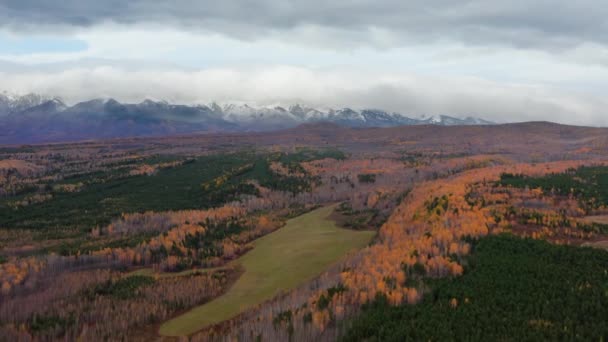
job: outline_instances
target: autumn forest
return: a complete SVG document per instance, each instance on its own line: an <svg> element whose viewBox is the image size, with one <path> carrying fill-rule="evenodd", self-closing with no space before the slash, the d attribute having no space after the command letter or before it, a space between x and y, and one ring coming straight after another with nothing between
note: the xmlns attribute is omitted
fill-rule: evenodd
<svg viewBox="0 0 608 342"><path fill-rule="evenodd" d="M348 128L327 124L308 124L296 128L262 133L225 133L0 147L0 341L234 341L573 340L606 341L608 334L608 130L540 123L484 126L426 126L383 128Z"/></svg>

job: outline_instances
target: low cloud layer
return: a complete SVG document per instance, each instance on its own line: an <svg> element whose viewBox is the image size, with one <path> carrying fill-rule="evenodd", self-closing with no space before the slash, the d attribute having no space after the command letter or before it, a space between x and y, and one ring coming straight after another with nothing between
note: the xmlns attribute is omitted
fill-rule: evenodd
<svg viewBox="0 0 608 342"><path fill-rule="evenodd" d="M500 122L543 120L582 125L608 125L608 119L604 109L608 107L608 101L599 97L576 93L568 93L552 88L518 84L495 83L476 78L440 78L401 73L356 72L351 70L329 70L287 66L251 68L222 68L193 71L175 70L148 70L130 71L115 67L78 68L51 72L38 72L0 73L0 78L18 92L34 92L61 97L71 103L98 97L109 97L128 102L138 102L144 99L166 99L175 103L246 102L259 105L288 104L299 103L316 106L367 108L379 108L413 116L428 114L445 114L461 116L476 116Z"/></svg>

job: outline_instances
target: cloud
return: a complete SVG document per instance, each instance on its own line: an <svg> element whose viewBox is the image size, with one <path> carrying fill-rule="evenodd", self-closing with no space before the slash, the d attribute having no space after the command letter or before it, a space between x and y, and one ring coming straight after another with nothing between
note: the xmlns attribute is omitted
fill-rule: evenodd
<svg viewBox="0 0 608 342"><path fill-rule="evenodd" d="M498 121L548 120L575 124L608 125L608 116L604 112L608 99L608 5L590 0L559 2L547 0L470 0L466 1L340 0L279 1L273 0L176 1L144 0L118 1L65 0L52 2L40 0L0 0L0 34L22 41L26 48L16 46L0 48L0 90L42 93L61 96L71 102L105 96L127 101L139 101L147 97L187 103L218 101L225 102L242 101L262 104L299 102L319 106L377 107L413 115L426 114L474 115ZM58 49L40 48L40 40L84 43L87 49Z"/></svg>
<svg viewBox="0 0 608 342"><path fill-rule="evenodd" d="M113 66L101 67L84 67L58 71L24 71L16 73L2 72L0 78L8 89L22 93L33 92L62 97L70 103L98 97L111 97L128 102L139 102L146 98L163 99L178 103L241 102L263 105L300 103L316 106L367 108L378 108L415 116L426 114L448 114L460 116L477 116L500 122L543 120L582 125L608 125L604 109L608 107L608 101L598 96L563 91L545 86L493 82L473 77L432 77L409 73L384 73L335 69L319 69L289 66L282 66L247 68L213 68L194 71L174 69L156 70L143 69L135 71Z"/></svg>
<svg viewBox="0 0 608 342"><path fill-rule="evenodd" d="M566 1L540 0L470 0L465 2L448 0L429 1L425 0L355 0L310 0L306 1L246 0L203 1L187 0L164 1L158 0L105 1L83 0L48 1L43 0L3 0L0 4L0 25L17 32L44 32L49 30L71 32L84 28L109 23L132 25L152 25L177 28L188 31L213 32L245 40L253 40L274 36L288 39L294 35L305 44L371 45L382 48L447 40L474 45L503 45L525 48L554 50L575 47L585 42L603 45L608 45L608 5L601 1L589 0Z"/></svg>

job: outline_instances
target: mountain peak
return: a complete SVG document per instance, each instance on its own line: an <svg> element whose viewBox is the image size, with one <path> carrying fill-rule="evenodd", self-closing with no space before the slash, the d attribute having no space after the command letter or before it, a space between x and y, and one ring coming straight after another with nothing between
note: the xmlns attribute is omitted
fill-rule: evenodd
<svg viewBox="0 0 608 342"><path fill-rule="evenodd" d="M46 102L54 100L58 100L63 103L60 99L56 97L54 98L42 95L31 93L21 95L4 91L0 93L0 115L7 114L15 113L21 111L40 105Z"/></svg>
<svg viewBox="0 0 608 342"><path fill-rule="evenodd" d="M146 99L139 103L123 103L111 98L104 99L100 98L78 103L72 106L65 105L61 99L29 94L21 97L0 93L0 126L6 127L16 136L11 141L29 142L19 138L20 130L35 126L39 131L29 134L44 136L44 130L48 128L50 136L59 137L64 133L68 136L75 134L86 138L135 136L156 134L183 133L199 131L217 132L236 131L263 131L290 128L305 124L333 127L337 125L344 127L389 127L403 125L485 125L493 123L482 119L472 117L460 118L445 115L427 116L413 118L394 112L389 112L379 109L358 109L347 107L336 109L321 109L298 104L287 106L278 105L256 106L244 103L232 103L220 104L213 102L208 105L182 105L150 99Z"/></svg>

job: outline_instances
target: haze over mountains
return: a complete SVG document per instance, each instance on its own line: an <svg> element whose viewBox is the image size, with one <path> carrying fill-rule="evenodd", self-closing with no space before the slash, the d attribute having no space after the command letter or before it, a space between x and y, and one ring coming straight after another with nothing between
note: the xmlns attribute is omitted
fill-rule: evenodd
<svg viewBox="0 0 608 342"><path fill-rule="evenodd" d="M473 117L459 118L444 115L414 118L400 114L374 109L355 110L350 108L334 109L319 109L296 104L288 107L274 106L255 107L247 104L178 105L162 101L146 100L140 103L132 104L121 103L113 99L95 99L68 106L60 98L51 98L35 94L18 96L5 94L0 94L0 144L50 142L135 136L148 136L198 132L264 131L294 127L304 123L329 122L348 127L389 127L403 125L487 125L493 122Z"/></svg>

